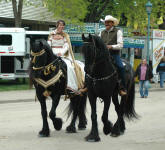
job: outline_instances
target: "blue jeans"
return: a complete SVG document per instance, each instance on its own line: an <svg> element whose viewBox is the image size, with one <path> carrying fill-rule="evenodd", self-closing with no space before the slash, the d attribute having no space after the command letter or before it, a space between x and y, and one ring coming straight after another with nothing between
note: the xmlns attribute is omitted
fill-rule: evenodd
<svg viewBox="0 0 165 150"><path fill-rule="evenodd" d="M117 55L112 55L113 58L116 64L118 70L119 76L121 79L122 84L124 88L126 88L125 79L125 69L123 65L122 61L120 57L120 55L115 54Z"/></svg>
<svg viewBox="0 0 165 150"><path fill-rule="evenodd" d="M141 80L139 81L139 85L140 93L141 97L148 96L148 87L149 81L147 80Z"/></svg>
<svg viewBox="0 0 165 150"><path fill-rule="evenodd" d="M160 78L160 87L163 88L164 86L165 76L165 72L159 72Z"/></svg>

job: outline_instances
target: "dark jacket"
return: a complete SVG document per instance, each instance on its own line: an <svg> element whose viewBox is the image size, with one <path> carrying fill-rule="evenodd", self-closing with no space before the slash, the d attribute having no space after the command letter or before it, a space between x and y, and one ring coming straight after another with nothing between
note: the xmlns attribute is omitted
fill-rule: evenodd
<svg viewBox="0 0 165 150"><path fill-rule="evenodd" d="M156 72L160 72L158 73L162 72L165 72L165 62L160 62L157 67Z"/></svg>
<svg viewBox="0 0 165 150"><path fill-rule="evenodd" d="M151 69L147 63L147 68L146 73L145 80L150 80L153 76L153 74ZM140 80L141 70L141 63L137 68L135 73L135 77L138 76L138 80Z"/></svg>
<svg viewBox="0 0 165 150"><path fill-rule="evenodd" d="M106 29L101 32L101 38L105 44L106 45L113 45L117 44L117 35L118 29L116 27L112 27L114 28L110 31L107 31ZM120 54L120 48L119 50L115 50L111 49L110 53L111 55L116 54Z"/></svg>

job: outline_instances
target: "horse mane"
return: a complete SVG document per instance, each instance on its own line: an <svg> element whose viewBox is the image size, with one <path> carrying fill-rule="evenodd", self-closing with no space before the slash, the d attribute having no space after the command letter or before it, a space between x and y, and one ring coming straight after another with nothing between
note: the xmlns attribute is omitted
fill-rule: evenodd
<svg viewBox="0 0 165 150"><path fill-rule="evenodd" d="M104 59L106 58L111 59L109 51L106 46L102 39L98 36L96 35L92 35L92 37L94 41L96 46L99 50L100 56L101 57Z"/></svg>

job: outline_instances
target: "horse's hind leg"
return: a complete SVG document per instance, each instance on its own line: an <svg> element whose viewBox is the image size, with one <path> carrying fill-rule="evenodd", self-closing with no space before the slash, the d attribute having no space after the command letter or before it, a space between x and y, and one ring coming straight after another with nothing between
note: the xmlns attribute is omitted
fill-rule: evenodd
<svg viewBox="0 0 165 150"><path fill-rule="evenodd" d="M62 119L60 118L56 118L56 109L59 103L60 97L60 95L53 95L51 96L52 100L52 106L50 112L49 111L49 116L53 123L54 127L56 130L60 130L62 127Z"/></svg>
<svg viewBox="0 0 165 150"><path fill-rule="evenodd" d="M87 99L87 95L83 95L85 96L80 97L80 102L78 110L78 115L79 121L78 128L79 130L83 130L86 129L87 121L85 113Z"/></svg>
<svg viewBox="0 0 165 150"><path fill-rule="evenodd" d="M111 101L111 97L110 99L104 99L104 108L102 116L102 121L104 125L103 130L104 134L106 135L110 133L112 129L113 125L108 119L108 114Z"/></svg>
<svg viewBox="0 0 165 150"><path fill-rule="evenodd" d="M113 127L111 134L111 136L116 137L124 133L125 129L125 123L123 118L123 114L122 107L121 108L122 104L119 104L118 95L118 91L116 90L113 95L112 98L112 100L115 106L115 111L116 109L117 115L118 117L116 122Z"/></svg>
<svg viewBox="0 0 165 150"><path fill-rule="evenodd" d="M43 121L43 125L42 129L39 133L39 136L42 137L48 137L50 134L49 127L47 119L47 113L46 100L45 102L46 98L43 96L41 95L43 94L38 94L37 97L40 103L41 107L41 113Z"/></svg>
<svg viewBox="0 0 165 150"><path fill-rule="evenodd" d="M69 112L70 110L69 114L71 114L72 111L73 113L73 114L71 122L69 125L68 127L67 125L66 132L69 133L76 133L76 129L75 124L78 114L79 102L80 101L79 96L76 96L70 99L70 108ZM68 116L69 118L69 115Z"/></svg>

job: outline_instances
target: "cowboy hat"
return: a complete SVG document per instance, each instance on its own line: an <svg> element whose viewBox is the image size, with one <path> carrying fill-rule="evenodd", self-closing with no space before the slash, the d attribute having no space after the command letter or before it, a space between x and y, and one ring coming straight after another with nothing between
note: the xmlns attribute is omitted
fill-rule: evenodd
<svg viewBox="0 0 165 150"><path fill-rule="evenodd" d="M102 21L104 24L105 22L106 21L113 21L114 22L114 26L117 26L119 24L119 20L118 19L113 17L114 16L109 15L105 16L105 19L104 20L102 19L99 20Z"/></svg>

